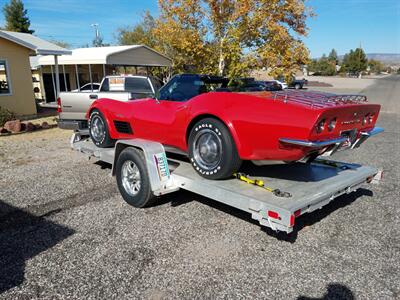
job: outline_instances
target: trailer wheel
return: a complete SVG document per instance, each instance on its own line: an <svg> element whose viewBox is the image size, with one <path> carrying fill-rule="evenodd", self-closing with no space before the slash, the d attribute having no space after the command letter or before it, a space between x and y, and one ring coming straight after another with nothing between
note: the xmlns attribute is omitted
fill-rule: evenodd
<svg viewBox="0 0 400 300"><path fill-rule="evenodd" d="M121 152L116 163L116 177L118 188L124 200L129 204L135 207L140 208L148 206L153 202L154 198L151 188L149 177L145 163L145 158L143 152L132 147L128 147Z"/></svg>
<svg viewBox="0 0 400 300"><path fill-rule="evenodd" d="M238 154L235 143L227 127L219 120L212 118L206 118L197 122L193 127L190 133L188 141L189 147L189 155L193 168L203 177L209 179L224 179L230 177L234 173L238 171L242 162Z"/></svg>
<svg viewBox="0 0 400 300"><path fill-rule="evenodd" d="M109 130L107 126L107 123L103 115L99 110L95 109L91 112L88 124L89 130L89 132L91 139L95 145L101 148L111 147L114 145L115 141L111 138L109 134Z"/></svg>

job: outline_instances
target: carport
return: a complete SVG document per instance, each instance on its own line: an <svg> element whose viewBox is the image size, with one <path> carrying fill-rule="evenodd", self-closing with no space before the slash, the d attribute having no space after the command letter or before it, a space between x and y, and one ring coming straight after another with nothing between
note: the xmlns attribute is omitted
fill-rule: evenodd
<svg viewBox="0 0 400 300"><path fill-rule="evenodd" d="M117 67L135 67L137 74L137 67L145 67L147 75L150 68L157 67L164 67L171 68L173 60L144 45L131 45L127 46L116 46L102 47L80 48L72 50L72 55L63 55L58 58L58 62L61 66L62 73L60 74L61 86L61 91L80 90L82 85L86 83L91 83L91 88L93 89L92 83L96 82L100 82L103 77L117 72ZM46 94L41 96L49 103L55 100L54 96L48 95L52 92L48 85L53 85L54 95L58 94L54 89L54 67L56 63L55 58L44 56L39 58L38 63L40 67L41 79L43 83L43 89ZM48 78L51 73L51 82Z"/></svg>

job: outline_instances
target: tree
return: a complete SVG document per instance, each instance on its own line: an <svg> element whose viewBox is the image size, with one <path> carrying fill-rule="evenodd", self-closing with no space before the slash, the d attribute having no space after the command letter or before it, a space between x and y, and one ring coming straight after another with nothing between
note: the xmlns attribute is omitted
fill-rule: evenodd
<svg viewBox="0 0 400 300"><path fill-rule="evenodd" d="M71 46L68 42L56 40L50 40L50 42L59 46L66 49L71 49Z"/></svg>
<svg viewBox="0 0 400 300"><path fill-rule="evenodd" d="M370 72L374 73L379 74L386 69L383 63L379 61L372 59L370 61L369 59L368 65L370 69Z"/></svg>
<svg viewBox="0 0 400 300"><path fill-rule="evenodd" d="M338 65L339 62L337 53L335 49L332 49L328 56L328 60L331 62L334 62L335 65Z"/></svg>
<svg viewBox="0 0 400 300"><path fill-rule="evenodd" d="M318 60L312 60L308 67L309 71L314 72L315 75L330 76L335 75L336 73L336 65L335 61L329 60L331 59L324 54L323 54L321 58Z"/></svg>
<svg viewBox="0 0 400 300"><path fill-rule="evenodd" d="M19 0L11 0L9 4L7 4L3 7L3 11L5 18L6 23L5 30L32 34L35 31L30 29L30 21L27 15L27 11L24 7L23 1Z"/></svg>
<svg viewBox="0 0 400 300"><path fill-rule="evenodd" d="M156 47L157 43L156 39L153 33L155 26L155 18L151 15L149 11L146 11L143 16L143 18L141 22L133 27L129 27L119 28L117 31L117 39L119 44L122 45L143 44L148 46L154 48Z"/></svg>
<svg viewBox="0 0 400 300"><path fill-rule="evenodd" d="M350 50L350 52L344 56L342 66L346 72L353 74L360 74L361 72L366 70L368 65L368 61L366 56L364 52L361 48L357 48L354 50Z"/></svg>
<svg viewBox="0 0 400 300"><path fill-rule="evenodd" d="M153 32L163 51L165 53L174 59L175 69L182 70L186 66L193 66L193 71L200 72L217 73L231 77L245 76L253 67L267 67L275 74L283 74L288 75L293 72L301 65L308 62L308 51L299 37L307 35L306 18L312 14L305 6L303 0L245 0L241 1L229 0L159 0L161 15L157 21Z"/></svg>

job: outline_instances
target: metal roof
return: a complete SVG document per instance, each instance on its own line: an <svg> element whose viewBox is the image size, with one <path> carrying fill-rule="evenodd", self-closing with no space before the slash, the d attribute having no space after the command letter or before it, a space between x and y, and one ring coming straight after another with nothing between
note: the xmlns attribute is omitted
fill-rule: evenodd
<svg viewBox="0 0 400 300"><path fill-rule="evenodd" d="M0 30L0 37L15 43L32 50L35 54L40 55L66 55L71 54L71 51L63 48L57 45L44 40L30 34Z"/></svg>
<svg viewBox="0 0 400 300"><path fill-rule="evenodd" d="M144 45L131 45L127 46L118 46L100 47L80 48L72 50L72 55L63 55L58 58L59 65L72 65L103 64L114 65L137 66L172 66L172 60L169 58ZM50 56L41 56L38 61L39 65L54 65L54 58Z"/></svg>

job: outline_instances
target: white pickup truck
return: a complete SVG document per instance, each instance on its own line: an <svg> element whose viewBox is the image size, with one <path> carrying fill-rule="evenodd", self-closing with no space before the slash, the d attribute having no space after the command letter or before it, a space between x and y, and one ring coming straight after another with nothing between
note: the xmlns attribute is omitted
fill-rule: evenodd
<svg viewBox="0 0 400 300"><path fill-rule="evenodd" d="M160 80L154 77L150 76L122 75L116 76L108 76L103 79L98 90L94 90L91 92L85 91L75 92L62 92L57 100L59 117L58 126L63 129L82 130L87 130L87 122L85 115L93 101L103 98L109 98L122 101L128 101L148 97L154 97L156 92L160 89L163 84Z"/></svg>

